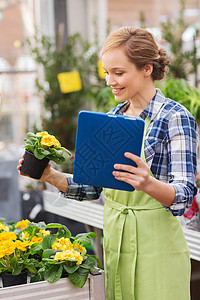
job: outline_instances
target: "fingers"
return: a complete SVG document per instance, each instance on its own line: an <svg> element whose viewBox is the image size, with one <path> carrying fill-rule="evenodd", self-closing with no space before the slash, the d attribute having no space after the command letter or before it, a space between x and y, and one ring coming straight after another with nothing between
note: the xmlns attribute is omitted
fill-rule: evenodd
<svg viewBox="0 0 200 300"><path fill-rule="evenodd" d="M130 159L135 162L137 166L139 166L143 164L144 164L143 160L138 156L134 154L129 152L125 152L124 155L126 158Z"/></svg>
<svg viewBox="0 0 200 300"><path fill-rule="evenodd" d="M19 165L17 167L18 170L22 169L21 168L22 163L23 164L25 153L23 153L21 157L21 159L19 159L18 163L19 161Z"/></svg>
<svg viewBox="0 0 200 300"><path fill-rule="evenodd" d="M117 164L114 165L115 170L112 173L115 178L116 179L131 184L134 188L138 190L142 190L146 183L148 182L150 174L150 170L148 165L139 157L138 156L128 152L127 152L123 155L136 163L136 167L131 165Z"/></svg>
<svg viewBox="0 0 200 300"><path fill-rule="evenodd" d="M22 157L23 158L19 159L18 163L20 164L17 166L17 170L18 170L20 175L24 175L20 172L21 168L22 164L23 164L25 152L24 154L23 152Z"/></svg>
<svg viewBox="0 0 200 300"><path fill-rule="evenodd" d="M17 170L20 170L24 160L22 159L19 160L19 165L17 166Z"/></svg>

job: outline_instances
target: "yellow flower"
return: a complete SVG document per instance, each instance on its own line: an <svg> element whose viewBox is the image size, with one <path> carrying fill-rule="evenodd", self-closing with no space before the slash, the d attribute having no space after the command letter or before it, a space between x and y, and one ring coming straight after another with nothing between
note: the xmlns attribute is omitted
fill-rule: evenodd
<svg viewBox="0 0 200 300"><path fill-rule="evenodd" d="M34 236L31 241L31 244L36 243L41 243L43 240L43 238L41 237Z"/></svg>
<svg viewBox="0 0 200 300"><path fill-rule="evenodd" d="M0 247L0 257L4 257L5 255L9 255L13 253L15 250L16 249L15 242L13 242L10 240L4 240L6 241L1 242Z"/></svg>
<svg viewBox="0 0 200 300"><path fill-rule="evenodd" d="M81 253L85 251L86 251L86 249L83 245L78 243L79 242L75 242L73 246L74 249L76 249Z"/></svg>
<svg viewBox="0 0 200 300"><path fill-rule="evenodd" d="M77 261L76 264L79 265L82 263L83 259L83 258L80 253L74 250L64 250L66 251L58 252L57 252L54 258L54 260L59 261L61 261L68 260L68 259Z"/></svg>
<svg viewBox="0 0 200 300"><path fill-rule="evenodd" d="M52 135L44 135L41 140L41 144L42 146L46 146L50 147L53 146L60 147L61 145L59 141Z"/></svg>
<svg viewBox="0 0 200 300"><path fill-rule="evenodd" d="M0 222L0 230L9 231L9 227Z"/></svg>
<svg viewBox="0 0 200 300"><path fill-rule="evenodd" d="M0 235L0 241L12 240L16 240L17 238L16 234L12 232L1 232Z"/></svg>
<svg viewBox="0 0 200 300"><path fill-rule="evenodd" d="M61 145L59 141L55 138L54 141L54 146L59 147L57 148L61 147Z"/></svg>
<svg viewBox="0 0 200 300"><path fill-rule="evenodd" d="M15 240L15 247L20 250L25 251L28 249L26 248L32 244L28 241L21 241L17 240L16 242Z"/></svg>
<svg viewBox="0 0 200 300"><path fill-rule="evenodd" d="M38 136L43 136L48 135L48 132L46 131L42 132L39 132L35 134Z"/></svg>
<svg viewBox="0 0 200 300"><path fill-rule="evenodd" d="M19 228L23 229L27 227L28 223L29 223L31 222L27 219L20 221L15 225L15 228L19 227Z"/></svg>
<svg viewBox="0 0 200 300"><path fill-rule="evenodd" d="M26 232L22 232L22 239L26 239L25 240L29 238L29 234Z"/></svg>
<svg viewBox="0 0 200 300"><path fill-rule="evenodd" d="M45 238L45 236L50 234L51 232L48 230L44 230L42 229L38 232L41 233Z"/></svg>
<svg viewBox="0 0 200 300"><path fill-rule="evenodd" d="M73 249L73 245L70 240L71 239L67 238L62 237L61 239L55 241L53 245L52 244L52 249L61 250L66 250Z"/></svg>

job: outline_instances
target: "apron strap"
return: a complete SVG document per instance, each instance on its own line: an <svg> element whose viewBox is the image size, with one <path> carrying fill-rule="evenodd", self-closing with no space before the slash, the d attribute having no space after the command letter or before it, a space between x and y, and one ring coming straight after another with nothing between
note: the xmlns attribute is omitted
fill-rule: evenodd
<svg viewBox="0 0 200 300"><path fill-rule="evenodd" d="M132 252L134 256L134 268L132 276L133 283L135 280L135 271L136 267L137 251L137 220L135 215L134 210L127 208L127 207L118 212L120 213L119 214L118 233L118 239L119 245L117 255L116 267L115 284L115 300L122 300L123 298L122 299L121 283L119 266L120 258L121 247L122 243L123 233L126 217L132 218L131 224L134 225L131 227L132 237L134 234L135 238L133 239L132 248ZM131 300L135 300L135 296L134 298ZM107 200L106 203L108 204Z"/></svg>

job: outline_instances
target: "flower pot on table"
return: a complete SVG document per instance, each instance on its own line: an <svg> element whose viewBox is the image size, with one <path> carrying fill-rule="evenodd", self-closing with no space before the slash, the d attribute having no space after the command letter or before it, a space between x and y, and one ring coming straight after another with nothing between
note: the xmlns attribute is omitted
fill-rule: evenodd
<svg viewBox="0 0 200 300"><path fill-rule="evenodd" d="M27 272L23 272L18 275L14 275L11 273L1 273L0 275L2 282L2 287L8 287L17 285L26 284L27 282Z"/></svg>
<svg viewBox="0 0 200 300"><path fill-rule="evenodd" d="M36 179L40 179L45 169L49 162L49 159L45 158L44 158L40 160L34 156L34 154L26 150L25 153L23 164L22 164L20 172L24 175L30 176L32 178Z"/></svg>

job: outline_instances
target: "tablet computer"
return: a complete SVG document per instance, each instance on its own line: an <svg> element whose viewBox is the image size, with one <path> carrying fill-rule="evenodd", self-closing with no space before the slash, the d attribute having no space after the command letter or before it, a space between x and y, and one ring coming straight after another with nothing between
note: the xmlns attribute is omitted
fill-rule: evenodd
<svg viewBox="0 0 200 300"><path fill-rule="evenodd" d="M137 118L130 118L125 116L108 114L88 111L81 111L78 116L78 120L76 138L75 155L73 177L74 182L82 184L86 184L98 187L109 188L128 191L132 191L135 189L129 184L115 179L112 173L114 170L114 163L134 165L136 164L132 161L124 156L124 152L130 152L140 156L142 144L144 128L144 120Z"/></svg>

